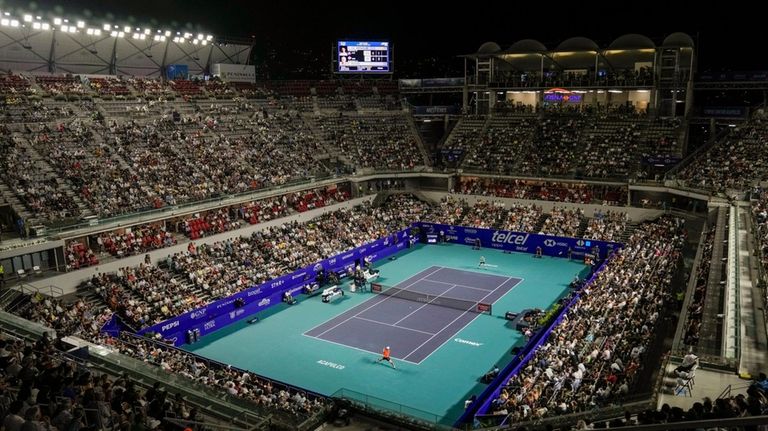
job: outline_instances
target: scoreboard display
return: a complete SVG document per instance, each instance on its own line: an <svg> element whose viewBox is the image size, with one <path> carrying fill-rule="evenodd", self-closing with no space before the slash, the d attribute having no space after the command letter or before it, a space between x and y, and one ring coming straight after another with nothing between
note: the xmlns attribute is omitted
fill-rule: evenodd
<svg viewBox="0 0 768 431"><path fill-rule="evenodd" d="M390 43L385 41L338 41L337 46L337 73L391 73L390 60L391 58Z"/></svg>

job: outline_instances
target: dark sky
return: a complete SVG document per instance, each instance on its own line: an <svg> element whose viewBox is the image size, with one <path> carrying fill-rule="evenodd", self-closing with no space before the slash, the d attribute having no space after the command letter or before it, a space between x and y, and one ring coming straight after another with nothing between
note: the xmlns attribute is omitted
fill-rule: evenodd
<svg viewBox="0 0 768 431"><path fill-rule="evenodd" d="M86 16L103 17L111 14L116 25L130 20L139 25L156 23L157 28L180 28L189 22L216 35L253 36L260 56L288 69L314 63L318 70L328 70L333 42L339 38L367 38L391 40L395 47L396 70L407 76L441 76L447 73L446 67L459 65L455 55L472 52L485 41L497 41L503 48L522 38L538 39L551 49L564 39L575 36L590 37L603 47L616 37L628 33L643 33L658 43L668 34L677 31L687 32L697 41L699 49L699 70L712 68L745 70L768 69L768 60L764 60L767 29L754 3L721 2L716 6L708 6L712 2L657 2L643 1L585 2L577 0L563 4L538 0L508 1L503 3L464 1L468 8L449 7L447 2L428 2L413 0L406 2L378 1L340 2L318 1L304 3L285 0L262 1L170 0L37 0L31 3L8 0L0 0L0 8L47 11L56 11L68 17Z"/></svg>

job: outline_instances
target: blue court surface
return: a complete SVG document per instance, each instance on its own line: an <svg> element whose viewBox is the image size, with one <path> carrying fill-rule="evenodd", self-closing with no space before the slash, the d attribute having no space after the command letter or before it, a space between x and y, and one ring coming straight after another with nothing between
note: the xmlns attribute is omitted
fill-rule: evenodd
<svg viewBox="0 0 768 431"><path fill-rule="evenodd" d="M493 275L441 267L432 266L405 280L394 287L428 295L429 301L422 303L393 296L378 295L357 306L310 330L304 335L377 354L382 346L390 346L394 351L391 357L415 364L419 364L462 329L478 317L471 304L464 308L450 308L434 304L443 299L455 299L472 303L491 304L503 296L523 280L518 278Z"/></svg>
<svg viewBox="0 0 768 431"><path fill-rule="evenodd" d="M529 254L506 254L496 250L475 251L464 245L443 244L439 245L418 245L397 255L397 259L380 261L374 266L381 271L378 282L385 286L382 293L350 292L348 281L343 286L346 295L329 303L323 303L320 296L298 296L299 303L292 306L280 304L261 314L259 323L248 324L246 319L205 337L199 343L184 347L203 356L280 381L329 396L342 389L378 398L388 409L407 411L411 414L449 425L463 413L463 401L472 394L479 394L486 386L479 378L495 365L502 367L511 360L510 350L525 343L524 337L503 318L506 311L518 312L527 308L548 308L568 292L568 284L576 274L584 274L587 268L580 262L556 258L533 259ZM379 360L383 346L390 346L397 369ZM389 285L419 297L408 299L387 295ZM492 303L492 315L474 312L477 303ZM478 268L479 255L485 256L490 267Z"/></svg>

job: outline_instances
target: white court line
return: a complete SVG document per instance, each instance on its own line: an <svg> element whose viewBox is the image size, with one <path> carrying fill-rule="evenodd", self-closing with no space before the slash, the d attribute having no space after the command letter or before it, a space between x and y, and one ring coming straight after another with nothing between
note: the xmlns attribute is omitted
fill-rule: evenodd
<svg viewBox="0 0 768 431"><path fill-rule="evenodd" d="M447 325L440 331L419 346L404 357L404 359L410 356L431 340L453 324L453 323L470 311L468 309ZM478 302L481 302L509 281L513 279L519 280L510 291L521 284L523 280L522 278L508 277L504 282L499 285L492 291ZM446 343L451 340L451 336L436 348L432 350L432 352L419 362L419 364L429 358L433 353L437 351ZM461 328L453 334L457 334L472 323L479 315L477 312L477 315Z"/></svg>
<svg viewBox="0 0 768 431"><path fill-rule="evenodd" d="M356 317L362 313L386 301L395 296L387 296L386 298L358 312L354 315L328 329L317 335L319 337L341 325ZM441 270L443 268L438 266L438 269L409 284L409 285L405 287L409 287L423 280L427 277ZM405 289L404 287L399 289Z"/></svg>
<svg viewBox="0 0 768 431"><path fill-rule="evenodd" d="M333 341L313 336L305 334L304 332L303 336L325 342L352 349L360 351L377 355L381 355L381 352L376 352L364 349L349 345L340 343ZM397 358L393 356L395 359L415 365L419 365L420 363L409 361L405 359Z"/></svg>
<svg viewBox="0 0 768 431"><path fill-rule="evenodd" d="M369 321L367 322L376 323L382 325L398 328L421 333L424 334L432 336L434 333L419 330L411 328L398 326L395 324L391 324L378 321L370 319L359 317L354 317L355 319L360 320Z"/></svg>
<svg viewBox="0 0 768 431"><path fill-rule="evenodd" d="M458 284L434 280L426 279L428 280L423 280L425 281L442 284L451 285L457 287L467 288L470 289L477 290L485 292L489 292L494 290L498 288L499 286L496 287L490 290L486 289L483 289L471 286ZM424 292L420 292L418 293L422 293Z"/></svg>
<svg viewBox="0 0 768 431"><path fill-rule="evenodd" d="M444 294L448 292L453 289L455 285L450 288L446 290L439 295L436 296L431 300L426 303L425 303L413 311L396 322L395 321L395 325L396 325L407 318L420 310L430 304L434 301L439 298ZM444 297L447 299L451 299L453 298Z"/></svg>

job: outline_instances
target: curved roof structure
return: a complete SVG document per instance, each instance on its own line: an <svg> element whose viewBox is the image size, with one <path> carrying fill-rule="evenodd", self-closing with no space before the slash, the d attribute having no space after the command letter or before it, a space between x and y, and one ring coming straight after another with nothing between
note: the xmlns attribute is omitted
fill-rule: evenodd
<svg viewBox="0 0 768 431"><path fill-rule="evenodd" d="M477 53L480 54L492 54L501 51L501 48L497 43L489 41L484 43L478 48Z"/></svg>
<svg viewBox="0 0 768 431"><path fill-rule="evenodd" d="M545 45L537 40L531 39L523 39L512 44L508 49L504 51L505 53L516 54L525 54L542 53L548 51Z"/></svg>
<svg viewBox="0 0 768 431"><path fill-rule="evenodd" d="M599 51L600 49L597 43L590 39L585 37L572 37L560 43L554 51L567 52L592 51Z"/></svg>
<svg viewBox="0 0 768 431"><path fill-rule="evenodd" d="M695 44L692 38L688 34L680 32L676 32L669 35L663 40L662 46L667 47L686 47L693 48Z"/></svg>
<svg viewBox="0 0 768 431"><path fill-rule="evenodd" d="M626 34L614 40L608 47L609 50L626 50L649 49L655 49L656 47L653 41L646 36L638 34Z"/></svg>

